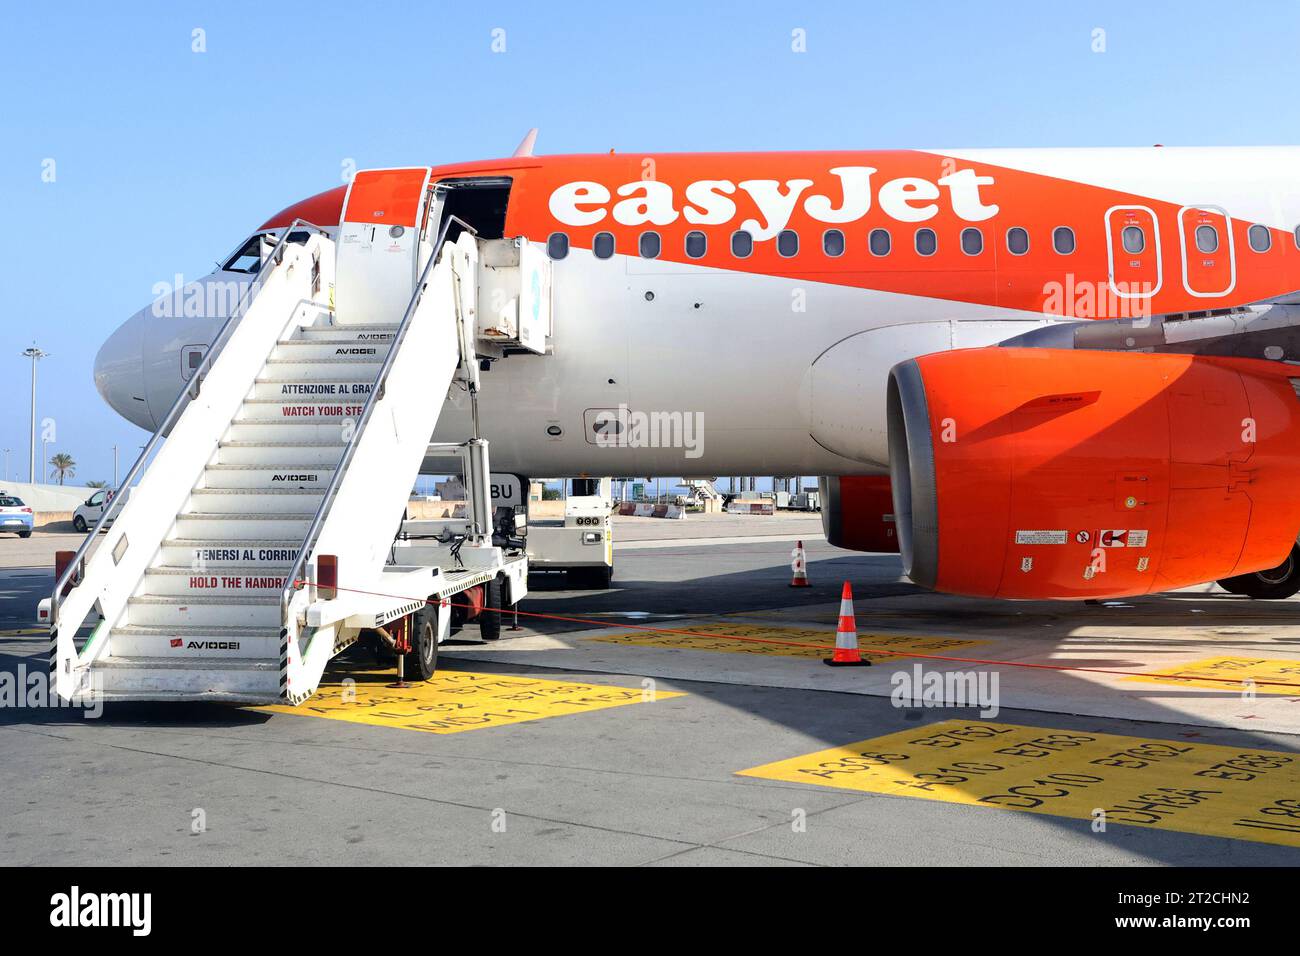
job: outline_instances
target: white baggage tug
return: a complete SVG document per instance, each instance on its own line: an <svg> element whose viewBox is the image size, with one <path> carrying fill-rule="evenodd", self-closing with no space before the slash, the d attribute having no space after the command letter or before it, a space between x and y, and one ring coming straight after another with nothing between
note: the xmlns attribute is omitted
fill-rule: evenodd
<svg viewBox="0 0 1300 956"><path fill-rule="evenodd" d="M524 515L491 505L488 443L476 433L461 443L430 445L445 394L472 404L475 433L481 357L504 358L514 349L546 355L551 338L549 261L522 239L479 240L466 222L442 214L442 194L431 186L429 168L359 171L349 189L337 231L295 220L269 249L255 282L196 367L166 419L121 483L133 493L116 495L77 553L60 555L56 588L40 610L50 625L52 685L64 699L216 700L246 703L300 702L316 691L326 664L345 647L365 637L393 655L409 677L428 678L436 665L438 644L459 625L476 620L485 640L499 636L501 614L527 593ZM404 521L409 494L427 456L459 459L467 498L464 518Z"/></svg>

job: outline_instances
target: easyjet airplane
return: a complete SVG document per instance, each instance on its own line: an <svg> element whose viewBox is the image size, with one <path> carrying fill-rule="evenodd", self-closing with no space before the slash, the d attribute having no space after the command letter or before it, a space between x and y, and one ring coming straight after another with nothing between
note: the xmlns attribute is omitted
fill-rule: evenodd
<svg viewBox="0 0 1300 956"><path fill-rule="evenodd" d="M479 406L495 469L524 475L809 474L822 475L824 520L832 544L863 551L901 551L905 571L922 586L955 593L1014 598L1093 598L1147 593L1212 581L1255 597L1285 597L1300 588L1295 542L1300 526L1300 291L1300 148L1156 149L975 150L534 156L435 167L441 214L468 221L482 238L523 237L553 259L553 347L549 355L515 355L491 365ZM256 273L268 249L297 217L337 231L346 186L289 205L251 232L214 273L185 290L201 307L167 317L147 307L112 334L96 361L96 385L109 404L132 422L153 431L226 316L203 292ZM597 433L610 410L699 413L703 429L689 455L673 443L602 443ZM448 406L438 431L464 432L466 411Z"/></svg>

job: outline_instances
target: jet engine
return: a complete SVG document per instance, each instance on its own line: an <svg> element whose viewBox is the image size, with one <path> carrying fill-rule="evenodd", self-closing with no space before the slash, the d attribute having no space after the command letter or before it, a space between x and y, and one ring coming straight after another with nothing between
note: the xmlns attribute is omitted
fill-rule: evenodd
<svg viewBox="0 0 1300 956"><path fill-rule="evenodd" d="M888 475L823 477L819 481L823 528L828 542L834 546L856 551L894 553L899 551L898 539L895 528L890 480Z"/></svg>
<svg viewBox="0 0 1300 956"><path fill-rule="evenodd" d="M1289 555L1300 527L1300 368L1259 360L1189 355L994 347L929 354L894 366L888 381L887 416L894 512L905 573L922 586L949 593L1017 599L1118 597L1162 591L1275 567Z"/></svg>

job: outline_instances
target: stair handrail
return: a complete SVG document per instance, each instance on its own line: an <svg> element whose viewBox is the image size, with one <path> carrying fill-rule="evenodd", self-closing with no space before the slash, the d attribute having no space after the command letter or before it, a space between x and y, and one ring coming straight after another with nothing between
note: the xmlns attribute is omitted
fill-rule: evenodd
<svg viewBox="0 0 1300 956"><path fill-rule="evenodd" d="M242 320L255 293L282 263L289 244L289 237L295 229L306 229L327 237L326 229L304 219L296 218L283 233L253 283L247 288L207 349L202 360L178 395L162 423L144 446L124 478L105 505L102 514L56 582L51 598L50 625L52 631L58 627L61 598L70 581L75 589L82 571L86 553L98 534L126 500L123 490L127 490L163 436L172 426L190 400L197 398L201 390L202 379L214 358Z"/></svg>
<svg viewBox="0 0 1300 956"><path fill-rule="evenodd" d="M309 556L318 539L329 510L336 496L343 478L355 454L356 448L377 403L383 396L387 378L414 315L421 301L431 273L436 265L452 224L458 224L471 234L477 236L477 229L458 217L451 214L442 225L428 260L418 280L386 357L377 374L370 393L309 527L301 549L285 580L280 603L282 628L287 626L290 605L297 590Z"/></svg>

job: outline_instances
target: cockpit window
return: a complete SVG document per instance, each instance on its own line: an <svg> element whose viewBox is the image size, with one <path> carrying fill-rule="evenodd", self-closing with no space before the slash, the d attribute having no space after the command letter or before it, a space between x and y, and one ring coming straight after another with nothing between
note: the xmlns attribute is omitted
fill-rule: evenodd
<svg viewBox="0 0 1300 956"><path fill-rule="evenodd" d="M244 244L222 267L223 271L236 272L252 275L261 271L263 242L273 247L278 241L278 237L271 232L252 236ZM288 234L286 241L291 244L304 244L310 239L312 232L304 230L297 230Z"/></svg>
<svg viewBox="0 0 1300 956"><path fill-rule="evenodd" d="M224 271L248 274L255 274L260 270L261 262L262 235L259 234L251 237L222 267Z"/></svg>

